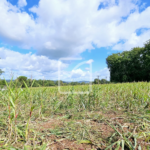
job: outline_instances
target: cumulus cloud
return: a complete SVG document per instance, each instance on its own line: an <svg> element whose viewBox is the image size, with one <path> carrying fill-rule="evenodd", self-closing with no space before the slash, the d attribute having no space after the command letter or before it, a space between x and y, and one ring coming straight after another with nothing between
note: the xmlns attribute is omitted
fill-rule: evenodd
<svg viewBox="0 0 150 150"><path fill-rule="evenodd" d="M91 59L89 60L85 63L90 64L95 61L92 59Z"/></svg>
<svg viewBox="0 0 150 150"><path fill-rule="evenodd" d="M93 79L97 78L99 75L99 79L105 79L110 80L110 72L108 68L103 68L105 69L102 69L93 73Z"/></svg>
<svg viewBox="0 0 150 150"><path fill-rule="evenodd" d="M79 69L72 70L72 71L67 73L67 74L71 74L70 76L68 75L69 76L65 79L72 81L70 80L80 81L84 80L85 81L90 81L91 79L92 76L92 81L99 76L99 79L105 79L110 80L110 72L108 68L105 68L95 72L91 73L89 70L89 68L87 68L87 71L83 71L83 70L79 68ZM63 79L63 76L62 77Z"/></svg>
<svg viewBox="0 0 150 150"><path fill-rule="evenodd" d="M150 30L149 30L145 32L143 32L139 37L136 33L132 33L130 37L129 36L128 40L125 40L127 41L123 43L119 43L112 47L114 48L111 49L116 50L123 50L121 51L128 50L129 51L130 50L134 47L143 47L144 43L149 39L150 35Z"/></svg>
<svg viewBox="0 0 150 150"><path fill-rule="evenodd" d="M139 46L139 47L143 46L144 42L145 42L149 39L150 35L150 30L143 30L143 31L139 36L136 32L136 31L144 28L149 29L150 29L150 26L149 19L147 19L150 14L150 7L149 7L142 12L141 13L137 12L132 13L125 22L122 22L118 27L119 32L120 30L120 39L126 40L124 41L126 42L117 44L112 48L115 50L130 50L131 48Z"/></svg>
<svg viewBox="0 0 150 150"><path fill-rule="evenodd" d="M48 57L44 56L38 56L34 54L29 53L27 54L22 54L18 52L12 51L8 49L2 48L0 48L0 53L1 57L0 62L1 69L5 71L7 74L7 78L9 74L12 70L15 74L16 73L19 75L24 75L29 77L29 76L33 75L35 79L36 78L40 78L44 76L48 79L52 78L50 77L57 79L58 73L58 61L56 60L49 59ZM61 62L61 68L64 69L69 65Z"/></svg>
<svg viewBox="0 0 150 150"><path fill-rule="evenodd" d="M140 7L137 3L138 0L135 1L131 0L119 0L117 4L116 1L112 0L78 0L74 1L66 0L40 0L38 6L34 6L29 11L37 16L36 18L24 11L21 11L20 8L12 5L6 0L0 0L0 22L2 22L0 25L0 37L7 43L29 49L32 48L36 49L38 55L45 55L52 59L56 59L62 57L66 57L77 56L81 53L88 49L91 50L95 47L102 47L113 46L113 49L117 49L121 50L125 47L130 49L133 45L140 46L144 43L139 39L145 38L142 40L148 40L149 34L144 33L139 36L135 35L137 29L145 27L146 28L150 28L149 20L148 20L150 13L150 7L145 8L142 12L139 11ZM26 0L19 0L18 4L21 8L26 5ZM124 44L116 45L121 40L127 41ZM99 8L100 5L103 5L103 7ZM123 17L127 19L122 20Z"/></svg>
<svg viewBox="0 0 150 150"><path fill-rule="evenodd" d="M79 78L77 79L84 77L88 75L89 76L90 75L89 71L87 72L84 71L79 68L80 69L72 70L71 74L71 78Z"/></svg>
<svg viewBox="0 0 150 150"><path fill-rule="evenodd" d="M22 8L23 7L27 5L27 4L26 0L18 0L18 7Z"/></svg>
<svg viewBox="0 0 150 150"><path fill-rule="evenodd" d="M0 61L0 65L2 70L5 71L5 75L4 73L6 79L10 79L12 76L12 72L15 78L21 75L27 76L29 79L32 75L32 78L37 79L46 79L57 80L58 78L58 61L51 59L45 56L39 56L31 53L23 54L1 47L0 50L0 57L1 57ZM74 69L71 71L65 71L69 64L61 62L61 72L60 79L64 81L84 81L82 80L90 81L90 77L91 75L89 69L90 68L86 68L85 67L86 71L81 70L83 69L77 68L79 69ZM92 73L92 80L93 80L98 76L96 75L100 75L100 78L105 78L109 79L109 70L106 68L102 69L102 70Z"/></svg>

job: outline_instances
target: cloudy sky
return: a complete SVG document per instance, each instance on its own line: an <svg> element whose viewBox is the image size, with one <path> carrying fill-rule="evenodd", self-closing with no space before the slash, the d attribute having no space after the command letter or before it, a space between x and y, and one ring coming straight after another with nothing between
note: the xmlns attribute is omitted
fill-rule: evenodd
<svg viewBox="0 0 150 150"><path fill-rule="evenodd" d="M94 80L99 74L100 78L109 78L109 70L107 69L106 60L107 56L113 53L129 50L134 47L141 46L150 38L150 0L0 0L0 67L5 73L0 77L8 79L13 75L15 79L18 76L23 75L37 79L45 79L58 80L58 72L60 73L59 77L63 80L68 81L90 80L91 72Z"/></svg>

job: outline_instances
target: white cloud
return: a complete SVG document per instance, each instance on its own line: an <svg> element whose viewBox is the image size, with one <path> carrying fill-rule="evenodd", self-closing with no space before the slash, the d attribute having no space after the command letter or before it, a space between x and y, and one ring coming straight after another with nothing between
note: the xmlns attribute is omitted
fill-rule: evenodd
<svg viewBox="0 0 150 150"><path fill-rule="evenodd" d="M121 43L117 44L113 47L113 50L123 50L121 51L126 50L130 50L134 47L143 47L144 43L150 38L150 30L144 32L139 36L135 33L133 33L129 36L128 41L127 39L125 43Z"/></svg>
<svg viewBox="0 0 150 150"><path fill-rule="evenodd" d="M31 47L37 50L37 55L44 55L48 56L53 59L54 58L77 56L84 51L88 49L94 49L93 44L97 47L105 47L114 45L122 39L127 41L124 45L113 47L114 50L116 47L120 50L123 47L130 48L135 45L142 45L143 41L139 41L144 37L144 40L148 40L149 34L144 33L137 37L134 34L136 30L143 27L148 28L150 27L149 19L150 11L150 7L146 8L143 12L139 13L140 6L139 6L131 0L120 0L117 5L114 0L78 0L74 1L66 0L40 0L39 4L29 10L37 15L36 19L31 15L10 4L7 0L0 0L0 36L7 43L25 48L30 49ZM103 2L108 7L98 10L98 5ZM25 1L19 1L21 7L26 5ZM122 21L122 17L127 17L128 20Z"/></svg>
<svg viewBox="0 0 150 150"><path fill-rule="evenodd" d="M0 58L1 56L0 63L1 69L5 71L7 73L5 74L6 78L11 78L9 77L8 77L11 71L15 73L17 74L15 75L24 75L28 77L32 74L34 78L40 78L44 76L48 79L57 79L58 77L58 61L47 58L49 57L43 56L38 56L34 54L29 53L27 54L20 54L22 53L12 51L4 48L0 48ZM61 68L64 69L68 66L68 64L62 63L61 64Z"/></svg>
<svg viewBox="0 0 150 150"><path fill-rule="evenodd" d="M18 7L22 8L23 7L27 5L27 4L26 0L18 0Z"/></svg>
<svg viewBox="0 0 150 150"><path fill-rule="evenodd" d="M79 68L80 69L72 70L71 73L71 78L79 78L77 79L84 77L88 74L89 76L89 71L87 72L84 71Z"/></svg>
<svg viewBox="0 0 150 150"><path fill-rule="evenodd" d="M0 50L0 58L1 56L0 63L1 69L6 72L4 74L2 74L1 78L3 78L3 75L4 75L6 79L10 79L13 72L15 78L22 75L26 76L29 78L30 78L32 74L32 78L37 79L44 79L57 80L58 78L58 61L47 58L49 57L43 56L38 56L34 54L29 53L27 54L23 54L1 47ZM61 63L61 80L66 81L90 81L90 75L89 68L84 68L88 71L83 71L83 70L79 68L71 71L65 71L69 64ZM102 70L92 73L93 80L98 76L96 75L100 75L100 78L105 78L109 79L109 70L106 68L102 69Z"/></svg>
<svg viewBox="0 0 150 150"><path fill-rule="evenodd" d="M89 60L85 63L90 64L95 61L92 59L91 59Z"/></svg>
<svg viewBox="0 0 150 150"><path fill-rule="evenodd" d="M90 76L92 76L92 80L92 81L99 76L99 79L105 79L110 80L110 73L108 68L105 68L98 71L92 73L92 75L90 74L89 70L85 71L83 71L83 70L79 68L79 69L72 70L71 72L63 72L62 75L63 73L62 78L62 80L66 80L71 81L71 80L76 81L90 81ZM63 75L68 74L68 75L65 79L65 76ZM70 74L72 75L69 75Z"/></svg>
<svg viewBox="0 0 150 150"><path fill-rule="evenodd" d="M148 17L149 17L150 13L150 7L149 7L142 12L141 13L137 12L134 13L129 16L126 22L122 22L118 27L118 29L120 32L120 39L122 39L126 40L126 42L121 44L117 44L112 48L115 50L129 50L134 47L141 46L139 47L143 46L144 42L145 42L149 39L150 35L150 30L143 32L139 35L136 34L136 30L138 29L145 28L150 28L150 25Z"/></svg>
<svg viewBox="0 0 150 150"><path fill-rule="evenodd" d="M86 67L85 70L90 70L90 68Z"/></svg>
<svg viewBox="0 0 150 150"><path fill-rule="evenodd" d="M93 79L97 78L99 75L99 79L105 79L110 80L110 72L108 68L103 68L105 69L100 69L102 70L97 71L94 73L93 74Z"/></svg>

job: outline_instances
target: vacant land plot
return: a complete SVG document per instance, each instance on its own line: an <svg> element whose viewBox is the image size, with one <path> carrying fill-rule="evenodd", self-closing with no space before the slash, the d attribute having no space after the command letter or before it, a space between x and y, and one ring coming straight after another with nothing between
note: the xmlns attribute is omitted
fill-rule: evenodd
<svg viewBox="0 0 150 150"><path fill-rule="evenodd" d="M30 149L39 150L51 149L56 150L70 149L87 150L93 149L102 150L106 149L126 150L133 149L137 150L150 149L150 83L141 82L139 83L111 84L101 85L93 85L93 91L88 94L75 94L74 91L88 91L89 89L88 85L81 86L73 86L75 87L67 86L61 87L61 91L69 91L72 93L64 95L59 93L57 87L47 88L29 88L27 87L23 89L15 88L8 88L4 91L0 91L0 143L1 149L19 150L23 149L26 150Z"/></svg>

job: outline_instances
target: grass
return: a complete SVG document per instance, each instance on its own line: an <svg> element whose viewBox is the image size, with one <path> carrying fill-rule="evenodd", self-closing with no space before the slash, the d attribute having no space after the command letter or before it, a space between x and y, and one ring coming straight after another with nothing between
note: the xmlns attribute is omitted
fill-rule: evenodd
<svg viewBox="0 0 150 150"><path fill-rule="evenodd" d="M61 87L61 91L69 91L72 93L64 95L59 93L57 87L43 88L28 88L27 86L23 89L14 87L13 89L10 84L5 91L0 91L0 143L1 149L20 150L32 149L36 150L55 149L105 149L128 150L139 149L150 149L150 83L144 82L137 83L110 84L100 85L93 85L93 91L85 94L75 94L74 91L88 91L89 89L88 85L78 86L65 86Z"/></svg>

